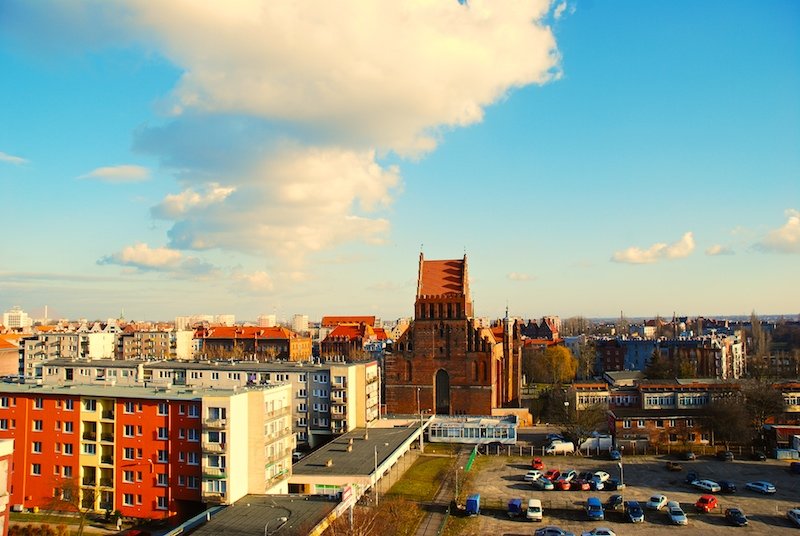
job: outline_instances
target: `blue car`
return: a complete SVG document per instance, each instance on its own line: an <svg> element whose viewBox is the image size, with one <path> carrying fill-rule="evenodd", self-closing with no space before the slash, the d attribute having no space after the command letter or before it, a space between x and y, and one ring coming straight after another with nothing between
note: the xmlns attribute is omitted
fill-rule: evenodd
<svg viewBox="0 0 800 536"><path fill-rule="evenodd" d="M644 520L644 513L641 507L637 501L629 501L625 503L625 512L629 520L633 523L642 523Z"/></svg>
<svg viewBox="0 0 800 536"><path fill-rule="evenodd" d="M616 461L617 461L621 460L622 456L619 450L611 450L609 454L611 460Z"/></svg>

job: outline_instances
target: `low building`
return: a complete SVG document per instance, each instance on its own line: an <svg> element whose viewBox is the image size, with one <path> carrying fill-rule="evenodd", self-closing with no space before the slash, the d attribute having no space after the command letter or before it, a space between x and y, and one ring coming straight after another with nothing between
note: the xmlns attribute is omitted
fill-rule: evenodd
<svg viewBox="0 0 800 536"><path fill-rule="evenodd" d="M265 361L285 360L292 361L310 361L312 354L312 342L310 337L302 336L283 327L242 327L217 326L198 329L195 337L200 340L199 351L201 356L208 359L221 358L230 358L242 360Z"/></svg>

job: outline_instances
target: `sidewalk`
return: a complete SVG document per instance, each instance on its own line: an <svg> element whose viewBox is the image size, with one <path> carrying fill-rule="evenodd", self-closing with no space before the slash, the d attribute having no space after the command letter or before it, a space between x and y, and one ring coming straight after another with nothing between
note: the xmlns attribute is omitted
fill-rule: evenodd
<svg viewBox="0 0 800 536"><path fill-rule="evenodd" d="M422 505L424 509L428 512L418 528L415 536L438 536L440 529L445 521L447 509L455 497L455 471L448 471L433 501ZM462 451L456 457L455 467L464 467L468 460L470 455L470 450Z"/></svg>

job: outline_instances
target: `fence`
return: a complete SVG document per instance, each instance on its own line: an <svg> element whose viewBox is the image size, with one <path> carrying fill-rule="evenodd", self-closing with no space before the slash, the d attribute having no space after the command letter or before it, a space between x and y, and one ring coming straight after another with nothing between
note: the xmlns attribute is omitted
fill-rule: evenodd
<svg viewBox="0 0 800 536"><path fill-rule="evenodd" d="M633 440L623 440L618 448L624 456L639 455L660 455L679 454L691 451L697 455L714 455L717 451L725 449L724 445L692 444L669 444L661 445ZM480 454L498 456L502 455L509 456L545 456L545 447L535 447L531 445L516 444L518 445L481 445L476 449ZM569 455L588 456L600 456L608 453L608 449L596 447L581 450L577 450L573 453L559 453L551 456L565 456ZM750 455L759 450L751 446L731 445L728 449L736 456Z"/></svg>

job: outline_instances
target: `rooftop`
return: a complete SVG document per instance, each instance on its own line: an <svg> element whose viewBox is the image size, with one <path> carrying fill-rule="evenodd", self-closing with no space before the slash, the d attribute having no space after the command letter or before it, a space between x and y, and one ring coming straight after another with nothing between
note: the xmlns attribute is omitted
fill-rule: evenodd
<svg viewBox="0 0 800 536"><path fill-rule="evenodd" d="M421 258L419 279L418 296L435 296L453 293L460 294L467 294L467 290L465 282L466 268L466 255L463 259L441 260L425 260Z"/></svg>
<svg viewBox="0 0 800 536"><path fill-rule="evenodd" d="M156 387L78 384L68 385L45 385L10 383L0 383L0 393L9 394L32 394L45 396L49 395L58 397L73 396L82 396L102 398L134 398L168 400L198 400L205 396L231 396L248 391L272 389L280 386L283 384L265 385L235 389L201 388L170 388Z"/></svg>

